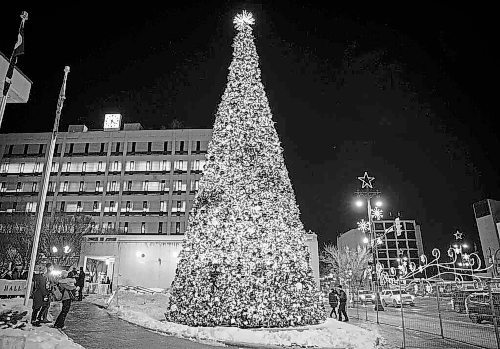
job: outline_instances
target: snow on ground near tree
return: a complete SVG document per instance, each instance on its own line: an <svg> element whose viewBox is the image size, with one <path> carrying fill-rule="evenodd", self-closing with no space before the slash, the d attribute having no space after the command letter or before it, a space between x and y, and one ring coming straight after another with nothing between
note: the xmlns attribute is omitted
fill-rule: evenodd
<svg viewBox="0 0 500 349"><path fill-rule="evenodd" d="M376 331L370 331L344 322L340 322L334 319L328 319L325 324L282 329L271 328L261 329L242 329L234 327L192 327L164 321L164 314L170 296L166 293L142 294L131 291L119 291L118 296L118 306L115 298L110 304L108 311L127 321L144 327L153 330L171 335L203 341L216 341L231 344L245 344L253 346L297 346L327 348L344 348L357 349L382 348L386 342ZM99 305L104 305L106 300L103 296L91 295L85 299Z"/></svg>
<svg viewBox="0 0 500 349"><path fill-rule="evenodd" d="M0 330L0 347L3 349L12 348L39 349L82 349L85 348L75 343L69 338L58 330L44 325L40 327L32 327L29 321L31 317L31 307L32 301L30 298L28 307L23 306L24 298L16 297L18 298L0 299L0 313L11 310L20 312L25 311L29 311L23 320L28 319L25 329L17 329L9 328Z"/></svg>

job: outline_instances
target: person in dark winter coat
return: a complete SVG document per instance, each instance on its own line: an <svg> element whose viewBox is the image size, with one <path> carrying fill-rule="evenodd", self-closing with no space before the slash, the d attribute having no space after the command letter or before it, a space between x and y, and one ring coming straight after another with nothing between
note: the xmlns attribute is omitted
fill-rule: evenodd
<svg viewBox="0 0 500 349"><path fill-rule="evenodd" d="M49 307L50 303L49 297L50 291L47 287L47 279L45 275L46 271L44 267L38 264L35 268L35 273L36 273L33 277L33 304L32 309L31 324L34 326L40 326L40 322L42 322L43 315L45 311Z"/></svg>
<svg viewBox="0 0 500 349"><path fill-rule="evenodd" d="M337 309L338 303L338 294L336 290L334 289L332 289L329 294L328 296L329 300L329 303L332 309L330 315L328 316L332 317L332 314L335 314L335 318L337 318L336 307Z"/></svg>
<svg viewBox="0 0 500 349"><path fill-rule="evenodd" d="M79 287L78 292L78 300L81 301L83 300L83 290L85 282L85 273L83 267L80 267L80 270L78 276L76 280L76 286Z"/></svg>
<svg viewBox="0 0 500 349"><path fill-rule="evenodd" d="M47 279L47 287L50 291L52 286L55 282L54 276L50 273L53 271L53 267L51 263L46 263L45 268L45 275ZM42 320L40 322L45 323L49 323L52 322L48 320L48 311L50 307L51 298L50 300L51 295L49 295L49 304L47 307L43 307L41 311L41 316Z"/></svg>
<svg viewBox="0 0 500 349"><path fill-rule="evenodd" d="M76 288L75 284L76 280L68 277L68 272L63 270L61 273L61 279L57 283L61 290L62 294L62 309L58 316L54 325L55 328L60 328L60 329L64 328L65 319L70 309L73 296L72 293Z"/></svg>
<svg viewBox="0 0 500 349"><path fill-rule="evenodd" d="M343 321L345 322L349 321L346 311L347 296L345 292L340 284L336 286L339 299L339 303L338 318L339 321ZM346 319L342 320L342 316L346 317L344 318Z"/></svg>

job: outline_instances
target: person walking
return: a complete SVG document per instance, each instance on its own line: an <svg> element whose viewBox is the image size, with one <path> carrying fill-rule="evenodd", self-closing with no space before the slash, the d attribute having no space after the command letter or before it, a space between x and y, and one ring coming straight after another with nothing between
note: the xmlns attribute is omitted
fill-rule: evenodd
<svg viewBox="0 0 500 349"><path fill-rule="evenodd" d="M336 290L334 289L332 289L329 294L328 296L329 300L329 305L330 305L332 309L330 313L329 317L332 317L332 314L335 314L335 318L337 318L336 307L337 309L338 303L338 294Z"/></svg>
<svg viewBox="0 0 500 349"><path fill-rule="evenodd" d="M345 292L340 284L338 284L336 288L337 288L338 298L339 296L339 301L338 320L340 321L344 321L345 322L349 321L348 316L346 310L347 296ZM345 319L343 320L342 319L343 315Z"/></svg>
<svg viewBox="0 0 500 349"><path fill-rule="evenodd" d="M45 268L46 283L47 285L46 287L49 291L55 283L55 278L53 274L52 276L53 267L51 263L46 263ZM51 321L47 319L49 315L48 313L50 306L51 299L51 295L49 294L48 306L46 307L42 307L41 312L41 318L40 322L43 323L51 323Z"/></svg>
<svg viewBox="0 0 500 349"><path fill-rule="evenodd" d="M85 282L85 273L83 267L80 267L80 270L78 276L76 280L76 286L79 287L78 292L78 300L81 301L83 300L83 290Z"/></svg>
<svg viewBox="0 0 500 349"><path fill-rule="evenodd" d="M32 325L38 327L42 321L43 315L45 311L49 307L50 303L49 298L50 292L47 288L47 279L45 275L46 271L42 265L36 265L35 268L35 274L33 278L33 300L31 322Z"/></svg>
<svg viewBox="0 0 500 349"><path fill-rule="evenodd" d="M73 293L76 288L75 283L75 279L68 277L68 272L64 270L61 273L61 279L57 282L57 286L61 288L60 289L62 294L62 309L57 318L54 324L55 328L63 329L66 317L70 309L72 300L74 297Z"/></svg>

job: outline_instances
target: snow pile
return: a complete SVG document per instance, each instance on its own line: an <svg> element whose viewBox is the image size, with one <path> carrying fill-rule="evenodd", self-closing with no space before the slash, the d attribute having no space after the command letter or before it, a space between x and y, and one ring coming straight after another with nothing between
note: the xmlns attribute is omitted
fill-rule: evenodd
<svg viewBox="0 0 500 349"><path fill-rule="evenodd" d="M44 326L38 327L33 327L29 324L23 329L12 329L14 328L2 329L0 332L0 348L4 348L49 349L83 349L83 347L75 343L63 333L56 329ZM0 312L11 311L29 311L25 318L30 320L31 314L31 308L23 306L24 298L0 299Z"/></svg>
<svg viewBox="0 0 500 349"><path fill-rule="evenodd" d="M168 295L162 294L147 295L120 291L119 295L118 307L114 298L107 310L123 319L149 329L180 337L193 339L205 342L222 342L235 345L268 346L293 346L361 349L380 348L384 345L385 341L377 332L364 329L347 323L329 319L323 324L300 327L288 328L243 329L234 327L193 327L164 321L163 311L166 311ZM91 297L86 299L102 305L105 300Z"/></svg>

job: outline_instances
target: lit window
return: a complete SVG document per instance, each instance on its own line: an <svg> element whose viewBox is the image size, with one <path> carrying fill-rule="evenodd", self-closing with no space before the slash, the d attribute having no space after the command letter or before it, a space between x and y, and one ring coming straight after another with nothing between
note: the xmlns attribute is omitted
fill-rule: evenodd
<svg viewBox="0 0 500 349"><path fill-rule="evenodd" d="M128 233L128 222L125 222L124 225L124 233Z"/></svg>
<svg viewBox="0 0 500 349"><path fill-rule="evenodd" d="M21 163L19 167L19 171L20 173L24 173L25 163Z"/></svg>
<svg viewBox="0 0 500 349"><path fill-rule="evenodd" d="M82 202L80 201L77 202L77 207L76 211L78 212L82 212Z"/></svg>
<svg viewBox="0 0 500 349"><path fill-rule="evenodd" d="M70 172L71 170L71 162L67 162L66 165L66 172Z"/></svg>
<svg viewBox="0 0 500 349"><path fill-rule="evenodd" d="M158 230L158 234L162 234L163 222L159 222Z"/></svg>
<svg viewBox="0 0 500 349"><path fill-rule="evenodd" d="M148 207L148 203L147 201L143 201L143 212L145 212L149 211Z"/></svg>
<svg viewBox="0 0 500 349"><path fill-rule="evenodd" d="M131 210L131 201L127 201L126 204L126 212L130 212Z"/></svg>
<svg viewBox="0 0 500 349"><path fill-rule="evenodd" d="M160 201L160 212L166 212L167 210L167 206L166 201Z"/></svg>
<svg viewBox="0 0 500 349"><path fill-rule="evenodd" d="M100 211L99 204L99 202L98 201L94 201L93 204L93 209L94 213L96 211Z"/></svg>
<svg viewBox="0 0 500 349"><path fill-rule="evenodd" d="M181 229L180 222L175 222L175 234L179 234L181 233Z"/></svg>
<svg viewBox="0 0 500 349"><path fill-rule="evenodd" d="M149 180L148 182L147 180L143 182L143 191L148 191L149 184Z"/></svg>
<svg viewBox="0 0 500 349"><path fill-rule="evenodd" d="M63 183L63 190L61 191L66 192L68 191L69 183L70 182L66 181Z"/></svg>
<svg viewBox="0 0 500 349"><path fill-rule="evenodd" d="M80 181L79 186L79 192L83 192L84 190L84 181Z"/></svg>
<svg viewBox="0 0 500 349"><path fill-rule="evenodd" d="M147 161L146 164L146 171L151 171L151 161Z"/></svg>
<svg viewBox="0 0 500 349"><path fill-rule="evenodd" d="M100 161L98 163L98 172L103 172L103 167L104 169L103 164L103 163L104 162Z"/></svg>
<svg viewBox="0 0 500 349"><path fill-rule="evenodd" d="M83 162L82 167L82 172L86 172L87 164L87 162Z"/></svg>
<svg viewBox="0 0 500 349"><path fill-rule="evenodd" d="M22 190L22 184L21 182L17 182L16 190L17 192L21 192Z"/></svg>
<svg viewBox="0 0 500 349"><path fill-rule="evenodd" d="M37 182L33 182L32 185L32 190L30 191L34 192L37 192L38 190L38 184Z"/></svg>
<svg viewBox="0 0 500 349"><path fill-rule="evenodd" d="M141 224L141 234L145 234L146 230L146 224L147 223L143 222Z"/></svg>

